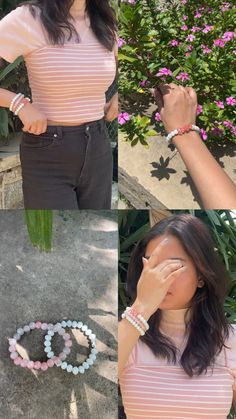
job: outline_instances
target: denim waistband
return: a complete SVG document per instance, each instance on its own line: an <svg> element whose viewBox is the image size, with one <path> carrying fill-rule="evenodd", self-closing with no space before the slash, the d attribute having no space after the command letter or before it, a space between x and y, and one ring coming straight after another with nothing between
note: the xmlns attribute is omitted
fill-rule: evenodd
<svg viewBox="0 0 236 419"><path fill-rule="evenodd" d="M79 125L67 126L57 125L53 126L51 125L47 127L47 133L56 133L59 135L61 135L65 133L82 133L87 132L91 130L101 128L104 126L105 122L105 118L104 117L100 119L95 121L87 122L83 124Z"/></svg>

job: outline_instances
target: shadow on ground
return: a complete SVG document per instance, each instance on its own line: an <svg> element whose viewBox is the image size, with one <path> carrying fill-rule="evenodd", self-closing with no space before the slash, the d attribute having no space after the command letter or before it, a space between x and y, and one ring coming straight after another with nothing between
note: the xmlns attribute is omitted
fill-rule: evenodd
<svg viewBox="0 0 236 419"><path fill-rule="evenodd" d="M1 419L81 419L98 418L108 419L117 418L117 374L116 361L117 345L116 341L117 325L117 232L116 213L111 211L97 212L78 211L54 212L54 240L53 250L50 254L42 253L32 247L29 242L24 220L24 211L2 211L0 215L1 242L0 253L0 284L1 288L0 301L0 391ZM88 325L97 336L98 357L95 365L83 375L74 376L54 367L45 372L32 372L14 365L8 357L8 338L12 336L17 328L37 319L47 322L56 322L63 319L80 320ZM33 360L44 360L43 343L43 333L35 331L24 337L20 342ZM73 350L67 360L76 366L85 359L88 353L86 341L82 336L73 336ZM57 351L60 342L54 342Z"/></svg>

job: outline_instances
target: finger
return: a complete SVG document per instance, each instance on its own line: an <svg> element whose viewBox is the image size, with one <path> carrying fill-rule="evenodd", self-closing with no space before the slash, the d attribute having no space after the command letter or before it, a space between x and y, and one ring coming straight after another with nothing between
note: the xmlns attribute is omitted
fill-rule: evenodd
<svg viewBox="0 0 236 419"><path fill-rule="evenodd" d="M175 271L170 272L168 276L166 278L165 276L165 280L168 282L170 281L171 283L181 274L186 271L187 267L185 266L183 266L179 268L174 270Z"/></svg>
<svg viewBox="0 0 236 419"><path fill-rule="evenodd" d="M176 263L169 264L163 268L162 272L161 270L163 276L163 280L167 279L172 273L179 270L183 268L183 266L181 262L174 262Z"/></svg>
<svg viewBox="0 0 236 419"><path fill-rule="evenodd" d="M149 259L148 260L148 266L149 268L153 268L157 266L159 264L160 256L161 251L162 251L164 246L169 242L169 240L168 238L164 238L161 242L154 250L151 254ZM166 263L166 261L163 261L163 263Z"/></svg>
<svg viewBox="0 0 236 419"><path fill-rule="evenodd" d="M197 95L195 90L191 87L186 87L186 89L190 97L193 101L194 102L198 103L197 102Z"/></svg>

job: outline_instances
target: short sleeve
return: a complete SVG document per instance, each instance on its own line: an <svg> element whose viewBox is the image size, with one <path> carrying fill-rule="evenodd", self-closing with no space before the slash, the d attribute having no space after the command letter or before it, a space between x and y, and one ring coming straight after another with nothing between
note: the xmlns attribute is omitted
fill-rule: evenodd
<svg viewBox="0 0 236 419"><path fill-rule="evenodd" d="M227 366L230 370L232 374L235 378L234 382L233 389L236 390L236 325L232 325L232 328L230 332L230 336L227 342L226 343L227 348L226 349L226 356Z"/></svg>
<svg viewBox="0 0 236 419"><path fill-rule="evenodd" d="M129 357L125 366L125 370L126 369L134 365L135 363L137 351L137 344L136 344L133 349L129 356Z"/></svg>
<svg viewBox="0 0 236 419"><path fill-rule="evenodd" d="M7 61L11 63L18 57L22 55L24 56L31 52L32 47L30 41L31 39L29 29L30 24L29 19L30 12L28 6L20 6L15 9L0 20L0 57Z"/></svg>

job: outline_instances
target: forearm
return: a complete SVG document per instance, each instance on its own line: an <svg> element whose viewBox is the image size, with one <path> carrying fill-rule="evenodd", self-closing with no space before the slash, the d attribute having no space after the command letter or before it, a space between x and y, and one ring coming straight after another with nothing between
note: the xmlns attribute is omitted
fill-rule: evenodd
<svg viewBox="0 0 236 419"><path fill-rule="evenodd" d="M10 91L5 89L0 88L0 107L2 107L9 108L12 100L16 95L16 93Z"/></svg>
<svg viewBox="0 0 236 419"><path fill-rule="evenodd" d="M203 142L198 134L194 132L190 132L181 136L176 136L172 140L179 152L199 193L205 209L210 209L236 208L236 187L233 182L223 170L213 157Z"/></svg>
<svg viewBox="0 0 236 419"><path fill-rule="evenodd" d="M140 334L136 328L125 319L123 319L119 322L118 331L118 373L119 377L120 377L127 362L130 355L140 336Z"/></svg>
<svg viewBox="0 0 236 419"><path fill-rule="evenodd" d="M119 322L118 331L118 372L120 377L125 366L132 351L138 340L140 336L139 331L126 319L124 319ZM151 315L151 313L146 309L136 300L132 306L138 312L148 321Z"/></svg>

